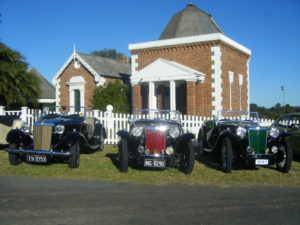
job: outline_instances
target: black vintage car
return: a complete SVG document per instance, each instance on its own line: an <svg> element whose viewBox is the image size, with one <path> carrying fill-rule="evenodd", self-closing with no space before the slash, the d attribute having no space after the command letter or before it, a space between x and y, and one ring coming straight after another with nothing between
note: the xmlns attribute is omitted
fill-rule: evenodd
<svg viewBox="0 0 300 225"><path fill-rule="evenodd" d="M79 166L80 158L80 152L90 152L98 150L103 150L106 133L105 129L98 119L91 117L87 117L86 109L82 107L68 107L62 106L60 107L44 107L42 111L42 115L38 122L34 123L32 135L29 129L25 130L15 129L10 131L7 136L7 141L9 144L9 148L4 149L9 153L9 160L12 165L16 165L23 161L34 163L41 163L46 164L52 162L57 159L68 160L70 168L76 168Z"/></svg>
<svg viewBox="0 0 300 225"><path fill-rule="evenodd" d="M178 166L184 173L189 174L192 172L194 165L194 150L191 141L195 136L191 133L182 134L182 128L180 122L179 112L167 110L157 110L145 109L143 110L136 110L134 117L131 123L130 131L121 130L117 132L121 138L118 145L119 147L119 164L121 172L127 172L128 168L128 163L131 162L135 163L140 166L148 168L164 168L167 166Z"/></svg>
<svg viewBox="0 0 300 225"><path fill-rule="evenodd" d="M200 153L210 153L218 159L221 165L222 170L227 173L231 172L233 163L239 161L244 162L252 167L259 166L264 166L271 165L276 163L277 169L282 172L288 172L291 166L292 160L292 148L289 139L290 134L286 132L281 132L276 128L266 129L268 128L259 126L259 122L258 113L254 113L237 111L219 111L216 118L213 120L205 121L199 131L198 138L200 149Z"/></svg>

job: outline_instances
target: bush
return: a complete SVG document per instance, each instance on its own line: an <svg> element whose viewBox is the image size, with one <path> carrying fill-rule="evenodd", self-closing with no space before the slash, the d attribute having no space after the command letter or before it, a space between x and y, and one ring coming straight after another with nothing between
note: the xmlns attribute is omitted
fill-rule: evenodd
<svg viewBox="0 0 300 225"><path fill-rule="evenodd" d="M110 82L105 86L101 86L97 87L94 91L94 96L92 100L93 107L102 111L106 111L106 106L110 104L114 107L114 112L119 113L129 113L129 87L121 82L120 80L116 80L115 82Z"/></svg>

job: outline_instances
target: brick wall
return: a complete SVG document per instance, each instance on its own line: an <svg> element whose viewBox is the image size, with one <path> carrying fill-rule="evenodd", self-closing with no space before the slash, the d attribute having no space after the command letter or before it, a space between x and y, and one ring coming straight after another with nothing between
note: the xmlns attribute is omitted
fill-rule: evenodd
<svg viewBox="0 0 300 225"><path fill-rule="evenodd" d="M208 43L197 43L184 45L172 46L157 48L145 49L139 50L135 50L130 53L133 55L138 55L137 64L138 64L137 71L142 69L156 60L156 59L161 58L179 63L196 70L202 72L206 74L205 81L204 83L195 83L195 91L191 94L195 95L191 101L188 97L186 101L187 109L187 113L195 115L210 116L213 109L211 103L213 99L211 95L212 90L211 85L212 81L211 76L212 72L211 65L212 65L211 56L212 56L211 47L217 45L219 42L210 42ZM191 108L191 103L194 108ZM135 97L133 95L133 100Z"/></svg>
<svg viewBox="0 0 300 225"><path fill-rule="evenodd" d="M213 72L212 67L213 62L211 57L214 53L210 50L214 46L220 46L222 54L221 58L222 62L222 99L223 97L222 106L223 109L229 109L229 88L228 71L234 72L234 82L232 85L232 105L234 110L239 110L240 102L239 74L243 74L242 99L242 110L247 110L248 106L247 62L249 56L219 41L211 41L213 42L201 43L197 43L173 46L135 50L130 51L132 55L138 55L136 62L138 64L137 71L139 71L153 62L157 59L161 58L179 63L206 74L204 83L186 82L186 92L187 96L186 101L186 113L190 115L207 116L212 116L212 110L214 110L212 103L213 99L212 95L213 89L211 88L213 80L211 76ZM158 106L162 105L161 104L160 96L158 96ZM133 94L133 101L135 101L136 96Z"/></svg>
<svg viewBox="0 0 300 225"><path fill-rule="evenodd" d="M85 103L85 107L91 106L90 99L92 98L94 89L96 86L94 79L94 78L82 65L79 69L75 69L73 61L72 61L60 76L60 83L59 81L60 87L59 91L60 93L59 97L60 99L60 105L64 105L69 106L69 86L67 85L67 81L68 83L72 77L77 76L81 76L83 77L85 81L85 85L84 90L85 88L85 97L84 101Z"/></svg>
<svg viewBox="0 0 300 225"><path fill-rule="evenodd" d="M230 109L230 94L229 75L229 71L234 72L234 79L231 85L231 98L232 110L240 110L240 93L239 78L239 74L243 74L243 84L241 87L242 110L247 111L248 109L248 96L247 61L249 60L249 56L243 53L224 44L221 45L222 57L222 90L223 88L222 96L223 100L222 101L222 107L225 111Z"/></svg>
<svg viewBox="0 0 300 225"><path fill-rule="evenodd" d="M137 109L142 109L142 98L141 85L137 84L139 85L133 85L132 89L133 101L133 112Z"/></svg>
<svg viewBox="0 0 300 225"><path fill-rule="evenodd" d="M79 76L83 77L85 81L84 88L85 91L84 96L84 106L87 107L92 107L91 100L93 97L94 89L96 88L96 84L94 80L94 76L84 67L81 64L81 67L77 69L74 68L74 64L73 61L72 61L63 72L59 78L60 80L59 84L60 86L59 90L60 94L59 96L60 100L60 105L64 105L68 106L70 105L69 94L69 87L67 83L68 82L69 82L72 77ZM113 82L117 79L106 77L105 76L106 84L110 82Z"/></svg>

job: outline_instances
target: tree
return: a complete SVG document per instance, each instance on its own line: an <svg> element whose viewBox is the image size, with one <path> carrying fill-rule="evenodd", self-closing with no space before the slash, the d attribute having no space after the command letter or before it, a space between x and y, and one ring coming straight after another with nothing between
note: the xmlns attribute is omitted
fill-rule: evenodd
<svg viewBox="0 0 300 225"><path fill-rule="evenodd" d="M257 106L257 105L253 103L251 104L250 105L250 111L254 112L258 112L260 118L275 119L286 113L289 113L300 112L300 107L296 106L295 107L291 106L288 104L282 107L280 103L278 103L274 106L268 109L264 107Z"/></svg>
<svg viewBox="0 0 300 225"><path fill-rule="evenodd" d="M123 54L119 52L118 52L114 49L108 49L104 48L103 50L98 50L100 51L94 50L91 54L98 56L114 59L120 60L121 59ZM131 58L127 58L129 63L131 63Z"/></svg>
<svg viewBox="0 0 300 225"><path fill-rule="evenodd" d="M122 53L118 52L114 49L105 49L101 50L98 51L96 50L92 52L91 53L91 54L103 57L115 59L120 59L122 57Z"/></svg>
<svg viewBox="0 0 300 225"><path fill-rule="evenodd" d="M27 72L28 65L25 61L25 59L19 52L12 50L4 44L0 42L0 104L9 108L19 107L25 105L37 105L38 103L37 99L40 93L39 85L39 81L37 77L33 74Z"/></svg>
<svg viewBox="0 0 300 225"><path fill-rule="evenodd" d="M129 106L128 102L129 94L129 87L121 82L120 80L116 80L115 82L111 82L109 83L105 86L101 86L97 87L94 91L94 96L92 100L93 107L102 111L106 111L106 106L110 104L114 107L114 112L119 113L128 113L129 111Z"/></svg>

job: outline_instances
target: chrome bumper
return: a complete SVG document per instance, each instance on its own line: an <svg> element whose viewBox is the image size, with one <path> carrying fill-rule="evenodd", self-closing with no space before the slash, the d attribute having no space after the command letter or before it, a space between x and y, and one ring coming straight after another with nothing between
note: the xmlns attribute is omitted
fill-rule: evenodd
<svg viewBox="0 0 300 225"><path fill-rule="evenodd" d="M5 151L12 153L23 155L24 154L30 154L45 155L61 157L71 157L72 155L72 153L68 152L57 152L52 150L54 149L46 150L41 150L23 149L21 148L17 149L13 149L5 148Z"/></svg>

